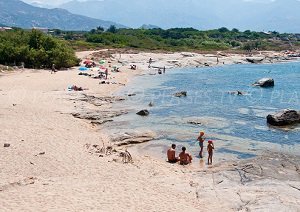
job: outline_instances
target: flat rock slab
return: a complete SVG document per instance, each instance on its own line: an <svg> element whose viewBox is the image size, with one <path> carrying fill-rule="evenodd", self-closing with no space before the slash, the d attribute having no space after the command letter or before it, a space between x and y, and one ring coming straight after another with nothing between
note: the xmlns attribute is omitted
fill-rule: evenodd
<svg viewBox="0 0 300 212"><path fill-rule="evenodd" d="M104 123L113 121L112 118L123 115L128 113L129 112L125 110L115 111L111 110L107 111L103 111L99 110L100 111L84 111L73 113L71 114L76 118L90 120L92 124L96 124L99 125L104 124Z"/></svg>
<svg viewBox="0 0 300 212"><path fill-rule="evenodd" d="M114 142L116 146L121 146L133 144L138 144L148 142L155 139L156 135L154 132L149 131L147 132L127 132L120 134L115 137L112 138L112 142Z"/></svg>
<svg viewBox="0 0 300 212"><path fill-rule="evenodd" d="M77 100L87 102L96 106L101 106L110 103L112 103L125 100L125 98L121 97L114 96L98 97L92 95L82 94L82 97L81 97Z"/></svg>

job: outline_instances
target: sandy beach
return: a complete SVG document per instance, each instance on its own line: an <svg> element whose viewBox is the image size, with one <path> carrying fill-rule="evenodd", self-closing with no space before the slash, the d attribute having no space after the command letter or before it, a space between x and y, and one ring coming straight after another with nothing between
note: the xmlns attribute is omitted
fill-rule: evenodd
<svg viewBox="0 0 300 212"><path fill-rule="evenodd" d="M97 52L78 52L77 56L83 60L88 59L106 59L113 66L120 67L120 73L109 72L108 84L99 84L101 80L79 75L78 67L52 74L47 70L32 70L26 69L9 72L0 72L0 127L1 131L0 154L0 211L203 211L300 211L300 157L280 154L276 152L267 152L253 159L217 163L209 167L195 159L199 166L183 166L169 163L130 148L133 143L146 142L156 137L152 132L137 132L132 134L120 135L112 138L103 130L102 123L111 122L113 117L122 115L128 111L112 110L112 104L127 98L113 95L128 84L133 77L145 73L148 69L149 58L153 58L153 70L157 67L166 67L167 71L172 68L189 67L198 67L249 63L249 58L264 63L284 62L290 59L283 53L269 52L261 52L251 56L247 55L229 54L163 53L127 52L106 51ZM133 163L123 163L127 148L133 157ZM68 91L69 85L76 85L88 89L83 91ZM137 64L137 70L130 70L130 64ZM96 70L90 72L96 74Z"/></svg>

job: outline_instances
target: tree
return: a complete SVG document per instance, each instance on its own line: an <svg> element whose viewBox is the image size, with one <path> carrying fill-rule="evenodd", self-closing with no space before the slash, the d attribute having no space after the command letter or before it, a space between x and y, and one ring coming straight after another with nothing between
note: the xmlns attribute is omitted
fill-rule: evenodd
<svg viewBox="0 0 300 212"><path fill-rule="evenodd" d="M237 33L239 33L239 30L235 28L234 29L233 27L232 32Z"/></svg>
<svg viewBox="0 0 300 212"><path fill-rule="evenodd" d="M118 32L117 31L116 27L114 26L116 25L111 25L107 30L107 32L114 33Z"/></svg>
<svg viewBox="0 0 300 212"><path fill-rule="evenodd" d="M99 32L104 32L104 28L100 26L99 26L95 29Z"/></svg>
<svg viewBox="0 0 300 212"><path fill-rule="evenodd" d="M222 33L229 32L229 30L225 27L221 27L223 28L219 28L218 31Z"/></svg>

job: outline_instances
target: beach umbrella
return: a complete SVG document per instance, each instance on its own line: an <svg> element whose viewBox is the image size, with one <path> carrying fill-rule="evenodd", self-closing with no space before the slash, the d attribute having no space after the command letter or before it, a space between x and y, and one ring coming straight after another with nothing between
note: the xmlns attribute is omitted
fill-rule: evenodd
<svg viewBox="0 0 300 212"><path fill-rule="evenodd" d="M101 64L105 64L106 60L100 60L99 63Z"/></svg>
<svg viewBox="0 0 300 212"><path fill-rule="evenodd" d="M85 67L80 67L79 70L82 71L88 71L89 69Z"/></svg>

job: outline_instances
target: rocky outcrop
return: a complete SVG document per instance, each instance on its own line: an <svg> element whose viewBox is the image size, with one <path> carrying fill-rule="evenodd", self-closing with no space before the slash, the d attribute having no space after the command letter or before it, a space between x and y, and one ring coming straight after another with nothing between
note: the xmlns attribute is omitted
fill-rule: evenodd
<svg viewBox="0 0 300 212"><path fill-rule="evenodd" d="M125 100L125 98L113 96L101 97L97 97L92 95L82 94L82 97L77 100L82 101L83 101L91 104L97 106L101 106L107 104L116 102Z"/></svg>
<svg viewBox="0 0 300 212"><path fill-rule="evenodd" d="M254 86L267 87L273 87L275 85L274 80L275 79L269 78L263 78L259 80L253 84Z"/></svg>
<svg viewBox="0 0 300 212"><path fill-rule="evenodd" d="M117 136L117 137L112 138L112 142L114 142L114 144L118 146L122 146L132 144L138 144L148 142L155 139L156 135L154 132L126 132L122 134Z"/></svg>
<svg viewBox="0 0 300 212"><path fill-rule="evenodd" d="M112 122L113 120L112 118L123 115L128 113L128 111L124 110L116 111L110 110L112 111L83 111L75 113L72 113L72 115L76 118L88 120L90 120L92 124L96 124L99 125L103 124L107 122Z"/></svg>
<svg viewBox="0 0 300 212"><path fill-rule="evenodd" d="M135 114L142 116L147 116L151 113L147 110L142 110L138 112Z"/></svg>
<svg viewBox="0 0 300 212"><path fill-rule="evenodd" d="M286 109L286 110L281 111L277 113L268 115L267 118L267 123L274 126L284 126L293 124L300 123L300 111Z"/></svg>
<svg viewBox="0 0 300 212"><path fill-rule="evenodd" d="M173 95L176 97L186 97L187 96L187 92L185 91L180 91L182 92L178 92Z"/></svg>

